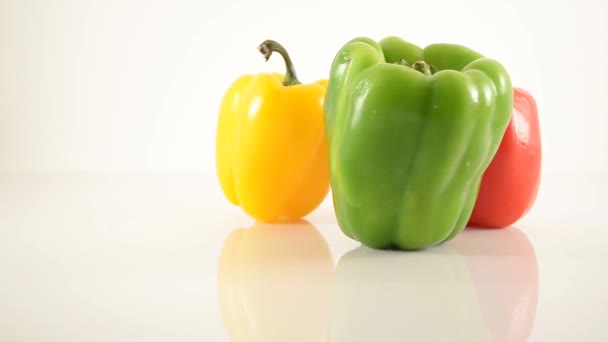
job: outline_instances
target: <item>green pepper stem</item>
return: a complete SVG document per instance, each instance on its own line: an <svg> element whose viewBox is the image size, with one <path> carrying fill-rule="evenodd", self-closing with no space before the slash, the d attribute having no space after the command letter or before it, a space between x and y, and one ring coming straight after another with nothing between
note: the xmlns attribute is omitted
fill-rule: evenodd
<svg viewBox="0 0 608 342"><path fill-rule="evenodd" d="M273 40L265 40L258 48L259 52L263 55L266 61L268 61L273 52L277 52L283 57L285 64L286 68L286 72L285 76L283 80L283 85L287 86L301 84L297 77L294 66L289 55L286 50L282 45L277 42Z"/></svg>
<svg viewBox="0 0 608 342"><path fill-rule="evenodd" d="M431 76L432 74L431 69L431 65L427 63L424 61L418 61L412 64L412 68L422 73L427 76Z"/></svg>
<svg viewBox="0 0 608 342"><path fill-rule="evenodd" d="M424 61L419 61L412 63L414 64L409 64L405 58L401 58L400 60L396 62L396 64L408 67L420 72L427 76L431 76L433 73L437 71L437 69L432 65Z"/></svg>

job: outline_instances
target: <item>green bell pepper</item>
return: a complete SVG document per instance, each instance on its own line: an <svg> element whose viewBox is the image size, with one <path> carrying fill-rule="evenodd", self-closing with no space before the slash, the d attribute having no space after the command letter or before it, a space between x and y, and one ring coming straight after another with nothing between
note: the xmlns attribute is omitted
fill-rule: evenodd
<svg viewBox="0 0 608 342"><path fill-rule="evenodd" d="M388 37L378 42L363 36L347 42L337 53L331 68L324 108L326 134L330 164L330 176L334 207L339 226L343 233L369 247L379 249L420 250L450 240L463 230L470 216L477 196L482 175L496 153L510 118L513 99L513 92L509 73L500 63L463 46L452 44L435 44L422 48L396 37Z"/></svg>

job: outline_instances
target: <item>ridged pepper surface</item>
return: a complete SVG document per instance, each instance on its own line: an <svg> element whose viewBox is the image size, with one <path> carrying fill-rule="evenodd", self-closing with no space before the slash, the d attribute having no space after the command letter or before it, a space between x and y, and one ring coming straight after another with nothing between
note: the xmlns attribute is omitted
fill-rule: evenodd
<svg viewBox="0 0 608 342"><path fill-rule="evenodd" d="M454 44L435 44L422 48L397 37L388 37L378 42L364 36L348 41L337 53L332 64L324 106L324 114L333 202L339 226L346 235L371 248L417 250L442 243L456 236L467 224L477 196L482 175L495 155L511 116L513 101L513 91L509 74L501 63L463 46Z"/></svg>

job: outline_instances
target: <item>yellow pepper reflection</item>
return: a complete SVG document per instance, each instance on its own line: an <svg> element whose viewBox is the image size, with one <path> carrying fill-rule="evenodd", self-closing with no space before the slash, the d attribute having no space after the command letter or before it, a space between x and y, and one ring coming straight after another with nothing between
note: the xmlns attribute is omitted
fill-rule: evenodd
<svg viewBox="0 0 608 342"><path fill-rule="evenodd" d="M334 275L334 266L332 256L326 242L316 228L307 221L302 220L295 223L285 224L270 224L256 223L252 228L235 230L225 241L219 262L218 279L219 303L226 330L232 341L254 341L275 342L298 341L307 342L326 341Z"/></svg>
<svg viewBox="0 0 608 342"><path fill-rule="evenodd" d="M329 338L331 342L386 341L501 341L526 341L531 333L534 321L538 296L538 272L533 248L524 234L514 228L492 231L481 231L467 230L450 243L426 251L413 253L385 252L361 247L344 254L337 265Z"/></svg>

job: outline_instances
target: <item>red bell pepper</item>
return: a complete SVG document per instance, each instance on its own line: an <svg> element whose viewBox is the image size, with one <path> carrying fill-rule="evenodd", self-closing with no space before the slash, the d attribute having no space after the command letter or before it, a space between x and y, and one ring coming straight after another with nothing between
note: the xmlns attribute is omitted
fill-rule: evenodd
<svg viewBox="0 0 608 342"><path fill-rule="evenodd" d="M541 176L541 161L542 157L541 140L537 105L535 100L530 93L520 88L514 87L513 112L507 129L496 154L483 176L479 194L467 226L485 228L502 228L510 226L528 213L536 199Z"/></svg>

